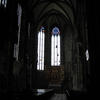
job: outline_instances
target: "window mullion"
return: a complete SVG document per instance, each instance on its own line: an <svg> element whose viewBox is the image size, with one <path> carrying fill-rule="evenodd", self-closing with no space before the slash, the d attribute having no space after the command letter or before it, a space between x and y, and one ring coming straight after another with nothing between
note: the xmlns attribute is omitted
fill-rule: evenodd
<svg viewBox="0 0 100 100"><path fill-rule="evenodd" d="M45 40L45 35L43 31L43 71L44 69L44 52Z"/></svg>
<svg viewBox="0 0 100 100"><path fill-rule="evenodd" d="M57 34L56 36L56 45L55 49L56 53L56 62L55 63L57 67Z"/></svg>
<svg viewBox="0 0 100 100"><path fill-rule="evenodd" d="M56 39L55 38L55 34L54 37L54 66L55 64L55 43Z"/></svg>
<svg viewBox="0 0 100 100"><path fill-rule="evenodd" d="M41 47L42 45L41 50L41 70L43 70L43 31L42 33L42 39L41 40L42 42Z"/></svg>
<svg viewBox="0 0 100 100"><path fill-rule="evenodd" d="M58 34L57 36L57 66L58 64L58 54L59 56L58 51L58 41L59 43L58 38Z"/></svg>
<svg viewBox="0 0 100 100"><path fill-rule="evenodd" d="M55 36L55 67L56 65L56 34Z"/></svg>
<svg viewBox="0 0 100 100"><path fill-rule="evenodd" d="M60 48L61 50L60 43L60 35L58 35L58 56L59 54L58 58L58 62L59 64L57 65L60 65Z"/></svg>

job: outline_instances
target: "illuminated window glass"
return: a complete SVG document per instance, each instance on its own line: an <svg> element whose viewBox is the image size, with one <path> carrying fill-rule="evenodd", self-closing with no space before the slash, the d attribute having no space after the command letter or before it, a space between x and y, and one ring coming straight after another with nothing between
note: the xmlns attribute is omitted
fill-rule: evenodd
<svg viewBox="0 0 100 100"><path fill-rule="evenodd" d="M7 0L0 0L0 5L3 5L6 9L7 4Z"/></svg>
<svg viewBox="0 0 100 100"><path fill-rule="evenodd" d="M38 33L38 54L37 61L38 59L37 64L37 70L44 70L44 52L45 38L44 27L41 27L40 31Z"/></svg>
<svg viewBox="0 0 100 100"><path fill-rule="evenodd" d="M51 43L51 66L60 66L61 61L59 60L61 59L60 56L60 32L58 27L54 27L52 30Z"/></svg>
<svg viewBox="0 0 100 100"><path fill-rule="evenodd" d="M85 53L86 55L86 59L88 62L89 58L89 55L88 48Z"/></svg>

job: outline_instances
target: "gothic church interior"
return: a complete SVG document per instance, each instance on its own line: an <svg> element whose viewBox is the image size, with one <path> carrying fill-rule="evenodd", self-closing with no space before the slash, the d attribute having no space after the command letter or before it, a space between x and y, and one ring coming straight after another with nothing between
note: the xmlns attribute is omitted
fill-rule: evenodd
<svg viewBox="0 0 100 100"><path fill-rule="evenodd" d="M6 98L10 98L12 100L23 100L32 99L37 100L37 99L41 100L41 98L48 100L51 98L51 100L56 100L51 97L55 94L60 98L61 95L65 99L58 99L61 100L67 100L72 99L76 97L81 97L81 100L86 99L86 96L94 95L93 91L96 91L97 85L96 87L97 80L96 75L95 60L94 62L95 54L95 38L93 34L91 34L95 31L93 28L95 24L91 23L93 22L92 18L96 18L90 13L94 13L92 6L92 2L90 5L87 0L0 0L0 32L1 36L0 37L0 97ZM40 94L37 93L40 92Z"/></svg>

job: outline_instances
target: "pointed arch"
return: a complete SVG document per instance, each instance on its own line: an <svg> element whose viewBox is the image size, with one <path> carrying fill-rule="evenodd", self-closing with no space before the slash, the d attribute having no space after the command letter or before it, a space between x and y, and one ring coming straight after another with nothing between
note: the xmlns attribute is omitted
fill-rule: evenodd
<svg viewBox="0 0 100 100"><path fill-rule="evenodd" d="M60 66L61 62L60 58L61 60L61 56L60 51L61 51L60 44L60 32L58 27L54 27L52 30L51 41L51 66Z"/></svg>
<svg viewBox="0 0 100 100"><path fill-rule="evenodd" d="M37 53L38 53L37 58L37 70L44 70L44 52L45 42L45 38L44 27L41 27L40 31L38 33L38 46L37 50L38 48Z"/></svg>

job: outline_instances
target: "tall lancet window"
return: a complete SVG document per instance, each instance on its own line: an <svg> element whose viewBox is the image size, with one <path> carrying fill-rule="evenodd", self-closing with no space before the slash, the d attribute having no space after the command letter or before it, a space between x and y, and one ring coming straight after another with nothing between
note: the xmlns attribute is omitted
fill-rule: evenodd
<svg viewBox="0 0 100 100"><path fill-rule="evenodd" d="M38 33L38 49L37 47L38 51L37 54L38 52L37 63L37 70L44 70L44 52L45 38L44 27L41 27L40 31Z"/></svg>
<svg viewBox="0 0 100 100"><path fill-rule="evenodd" d="M1 5L4 6L6 9L7 4L7 0L0 0L0 7Z"/></svg>
<svg viewBox="0 0 100 100"><path fill-rule="evenodd" d="M51 66L60 66L61 62L61 57L60 50L61 52L60 43L60 32L58 27L54 27L52 30L51 43Z"/></svg>

